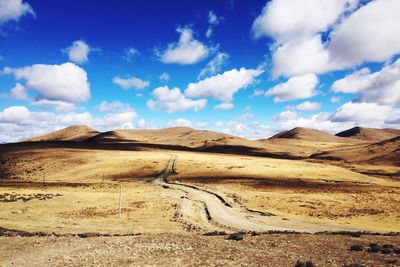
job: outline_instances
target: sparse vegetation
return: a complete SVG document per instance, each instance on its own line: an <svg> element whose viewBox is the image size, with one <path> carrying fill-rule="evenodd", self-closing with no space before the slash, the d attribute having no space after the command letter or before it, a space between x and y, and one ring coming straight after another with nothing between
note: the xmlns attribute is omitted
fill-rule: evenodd
<svg viewBox="0 0 400 267"><path fill-rule="evenodd" d="M231 233L233 234L229 234L226 239L228 240L232 240L237 241L243 240L243 234L239 233Z"/></svg>
<svg viewBox="0 0 400 267"><path fill-rule="evenodd" d="M295 267L315 267L315 265L310 261L303 262L299 260L298 260L294 266Z"/></svg>
<svg viewBox="0 0 400 267"><path fill-rule="evenodd" d="M360 252L358 251L363 251L363 247L360 245L353 245L350 247L350 251L355 251Z"/></svg>

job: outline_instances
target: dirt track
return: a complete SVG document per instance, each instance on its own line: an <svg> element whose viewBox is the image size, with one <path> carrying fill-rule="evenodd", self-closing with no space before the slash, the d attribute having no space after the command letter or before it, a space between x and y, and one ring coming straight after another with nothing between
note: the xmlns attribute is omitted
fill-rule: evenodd
<svg viewBox="0 0 400 267"><path fill-rule="evenodd" d="M185 192L185 197L181 198L180 213L181 220L207 231L221 230L242 231L248 232L251 231L259 232L276 231L284 231L307 232L311 233L327 231L358 231L363 230L345 226L319 223L315 223L297 220L291 220L276 215L257 212L251 212L218 194L202 188L178 182L169 181L168 177L174 173L174 167L177 159L176 155L172 155L164 171L154 182L168 189L173 189Z"/></svg>

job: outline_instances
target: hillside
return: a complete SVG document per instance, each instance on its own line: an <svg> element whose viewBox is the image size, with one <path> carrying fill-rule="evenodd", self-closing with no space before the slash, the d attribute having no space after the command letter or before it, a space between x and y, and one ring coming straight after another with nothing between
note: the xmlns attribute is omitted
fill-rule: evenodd
<svg viewBox="0 0 400 267"><path fill-rule="evenodd" d="M400 166L400 136L387 140L371 144L367 144L356 146L342 148L324 152L319 154L313 155L314 158L322 159L341 160L352 163L363 163L380 164L389 165Z"/></svg>
<svg viewBox="0 0 400 267"><path fill-rule="evenodd" d="M306 128L298 127L297 127L290 130L279 133L269 138L270 140L277 139L298 139L319 142L317 141L330 142L337 142L341 140L342 139L335 136L325 132L319 130Z"/></svg>
<svg viewBox="0 0 400 267"><path fill-rule="evenodd" d="M336 136L348 138L354 138L362 140L373 141L380 141L387 140L393 138L394 138L400 135L400 130L398 129L380 129L361 127L355 127L348 130L337 133Z"/></svg>
<svg viewBox="0 0 400 267"><path fill-rule="evenodd" d="M238 137L222 133L204 130L198 130L186 127L175 127L171 128L167 128L154 130L117 130L98 134L98 135L91 137L88 141L101 143L108 142L131 142L170 145L177 146L183 146L191 148L202 148L204 149L215 146L236 146L257 147L259 148L264 147L264 143L257 141L253 141Z"/></svg>
<svg viewBox="0 0 400 267"><path fill-rule="evenodd" d="M66 128L46 134L35 137L29 138L22 140L24 142L29 142L50 141L83 141L89 138L98 134L99 134L99 132L91 128L84 125L73 125L75 126L70 126Z"/></svg>

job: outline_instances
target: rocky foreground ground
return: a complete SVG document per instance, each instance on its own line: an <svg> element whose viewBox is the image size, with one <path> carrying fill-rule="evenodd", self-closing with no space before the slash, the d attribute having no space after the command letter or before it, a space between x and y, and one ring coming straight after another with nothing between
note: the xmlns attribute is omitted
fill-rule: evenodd
<svg viewBox="0 0 400 267"><path fill-rule="evenodd" d="M304 262L311 261L314 266L400 266L400 253L396 248L400 248L400 236L384 236L364 235L358 236L340 235L282 234L244 235L242 240L235 235L230 241L227 235L206 236L202 235L149 234L121 237L91 237L85 238L72 236L56 237L52 236L38 237L0 237L0 265L11 266L156 266L295 266L298 260Z"/></svg>

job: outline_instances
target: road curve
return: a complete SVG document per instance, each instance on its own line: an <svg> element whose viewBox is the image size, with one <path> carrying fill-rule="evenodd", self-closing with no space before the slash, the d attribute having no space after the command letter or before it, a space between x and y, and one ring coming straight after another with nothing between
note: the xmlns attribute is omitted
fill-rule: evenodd
<svg viewBox="0 0 400 267"><path fill-rule="evenodd" d="M179 182L169 181L168 177L174 173L174 169L177 157L172 154L162 174L153 181L165 188L178 190L184 192L186 196L182 199L186 202L191 201L193 205L189 208L185 208L186 214L189 217L195 214L203 214L199 217L203 219L202 226L206 230L253 231L260 232L277 231L311 232L309 233L328 231L359 231L359 229L352 228L345 226L330 224L309 222L298 220L291 220L278 216L249 211L242 207L231 202L226 201L224 197L214 192L195 186L186 184Z"/></svg>

